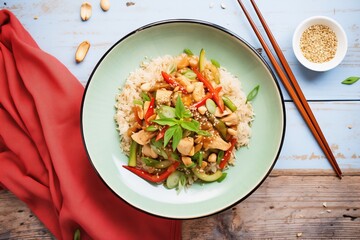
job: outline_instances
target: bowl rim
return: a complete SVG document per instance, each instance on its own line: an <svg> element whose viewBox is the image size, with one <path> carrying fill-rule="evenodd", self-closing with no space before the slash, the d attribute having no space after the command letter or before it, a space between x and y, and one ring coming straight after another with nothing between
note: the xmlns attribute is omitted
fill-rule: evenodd
<svg viewBox="0 0 360 240"><path fill-rule="evenodd" d="M313 16L305 19L298 24L293 34L292 41L292 46L294 54L297 60L305 67L311 70L321 72L327 71L332 69L339 65L343 60L347 52L348 44L347 36L345 31L341 25L334 19L327 16L317 15L318 16ZM331 28L335 33L337 37L338 41L338 51L334 57L334 58L327 62L321 63L315 63L311 62L304 57L299 47L300 38L303 31L305 31L301 29L308 25L310 26L315 24L319 22ZM343 41L341 41L342 46L339 49L339 39Z"/></svg>
<svg viewBox="0 0 360 240"><path fill-rule="evenodd" d="M98 176L108 189L117 197L133 208L150 215L166 219L180 220L197 219L207 217L227 210L245 200L259 188L267 178L273 169L279 158L284 142L286 130L286 111L284 97L277 77L267 61L265 59L258 51L258 50L251 45L241 37L226 28L211 22L203 20L183 18L177 19L166 19L152 22L148 24L141 26L125 35L117 41L103 54L94 67L85 86L81 106L80 117L81 133L83 142L89 162ZM91 158L89 150L87 146L84 131L84 118L83 116L87 92L94 75L99 67L110 52L119 44L131 36L137 33L150 28L166 24L173 24L175 23L185 23L202 25L219 30L240 41L250 50L251 50L264 65L270 74L278 92L280 100L282 112L282 126L281 137L279 141L279 146L273 160L271 165L266 173L256 186L244 196L233 203L222 208L199 216L185 217L165 216L146 211L146 210L132 204L117 193L112 188L103 178Z"/></svg>

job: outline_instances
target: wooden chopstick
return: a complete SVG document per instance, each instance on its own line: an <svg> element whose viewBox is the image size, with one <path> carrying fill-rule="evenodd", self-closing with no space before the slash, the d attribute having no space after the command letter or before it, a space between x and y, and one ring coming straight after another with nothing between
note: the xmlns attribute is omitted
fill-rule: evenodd
<svg viewBox="0 0 360 240"><path fill-rule="evenodd" d="M291 69L277 42L276 41L258 8L255 3L254 0L250 0L257 14L278 57L286 73L282 69L276 60L270 49L266 43L248 12L245 7L241 0L237 0L241 7L251 26L269 58L272 64L284 86L287 91L294 102L300 113L309 127L312 133L329 161L335 172L340 179L342 178L342 173L330 148L317 122L315 117L312 112L310 107L307 102L304 95L301 90Z"/></svg>

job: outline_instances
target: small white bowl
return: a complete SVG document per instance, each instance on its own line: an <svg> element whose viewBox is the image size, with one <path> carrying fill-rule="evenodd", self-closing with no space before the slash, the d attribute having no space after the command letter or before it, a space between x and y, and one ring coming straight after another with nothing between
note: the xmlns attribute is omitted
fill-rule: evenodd
<svg viewBox="0 0 360 240"><path fill-rule="evenodd" d="M344 58L346 54L347 50L347 39L346 34L342 27L334 20L328 17L322 16L315 16L307 19L300 23L296 29L294 33L292 42L293 48L294 53L299 62L304 66L309 69L320 72L329 70L339 65ZM311 26L318 24L327 26L333 30L336 35L337 39L337 49L334 57L329 61L321 63L316 63L312 62L305 58L300 48L300 39L303 32Z"/></svg>

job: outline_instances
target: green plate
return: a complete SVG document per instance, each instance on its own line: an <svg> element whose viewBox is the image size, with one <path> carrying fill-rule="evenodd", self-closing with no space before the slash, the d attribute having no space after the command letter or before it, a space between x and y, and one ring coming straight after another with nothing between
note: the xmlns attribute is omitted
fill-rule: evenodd
<svg viewBox="0 0 360 240"><path fill-rule="evenodd" d="M262 57L258 54L254 48L233 33L219 26L210 23L193 20L171 20L150 24L134 31L123 38L111 47L101 59L93 71L87 84L83 100L82 111L82 124L83 138L90 160L102 180L116 195L133 206L148 213L159 216L177 219L187 219L201 217L213 214L226 209L243 200L253 192L266 178L275 164L281 149L285 130L285 115L283 98L280 89L272 71ZM184 48L189 48L195 53L199 53L201 48L206 49L207 56L217 60L232 73L240 78L244 90L247 94L255 85L260 84L260 92L252 103L256 116L252 129L252 137L248 148L243 148L236 152L236 165L228 169L228 174L225 180L220 183L196 184L179 194L174 190L168 190L164 186L151 184L131 173L121 166L127 164L128 158L121 152L118 135L113 118L115 111L114 105L119 86L124 85L126 79L130 72L135 70L146 57L152 58L168 54L177 55L181 53Z"/></svg>

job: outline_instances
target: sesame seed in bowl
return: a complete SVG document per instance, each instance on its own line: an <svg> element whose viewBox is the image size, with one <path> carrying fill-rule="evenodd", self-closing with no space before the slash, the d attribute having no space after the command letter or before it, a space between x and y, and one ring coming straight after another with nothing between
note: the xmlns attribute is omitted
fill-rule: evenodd
<svg viewBox="0 0 360 240"><path fill-rule="evenodd" d="M311 70L318 71L326 71L338 66L346 55L347 47L347 38L344 30L336 21L330 18L322 16L315 16L317 17L312 17L305 20L297 27L293 36L293 50L296 57L302 65Z"/></svg>

